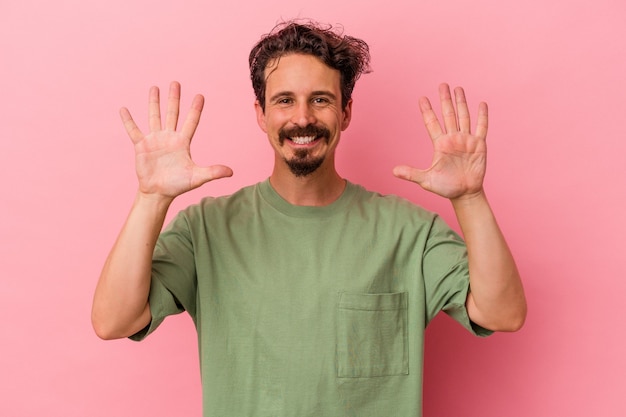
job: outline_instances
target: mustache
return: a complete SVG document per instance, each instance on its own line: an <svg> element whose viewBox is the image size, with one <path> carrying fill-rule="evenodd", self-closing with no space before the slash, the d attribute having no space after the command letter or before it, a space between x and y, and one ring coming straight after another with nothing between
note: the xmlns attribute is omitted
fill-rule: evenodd
<svg viewBox="0 0 626 417"><path fill-rule="evenodd" d="M323 137L327 139L330 137L330 131L325 127L312 124L303 127L297 126L290 128L281 128L278 133L280 143L282 144L284 140L293 137L302 137L306 136Z"/></svg>

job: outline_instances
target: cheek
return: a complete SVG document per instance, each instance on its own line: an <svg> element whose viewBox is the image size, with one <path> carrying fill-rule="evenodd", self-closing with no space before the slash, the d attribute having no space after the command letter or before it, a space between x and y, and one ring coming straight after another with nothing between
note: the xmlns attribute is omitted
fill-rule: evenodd
<svg viewBox="0 0 626 417"><path fill-rule="evenodd" d="M266 113L265 118L265 123L266 129L270 131L278 129L286 124L290 120L287 116L283 114L275 112L270 113L272 114Z"/></svg>
<svg viewBox="0 0 626 417"><path fill-rule="evenodd" d="M266 120L265 131L265 132L270 134L274 134L280 129L280 125L275 122L277 121L273 120Z"/></svg>

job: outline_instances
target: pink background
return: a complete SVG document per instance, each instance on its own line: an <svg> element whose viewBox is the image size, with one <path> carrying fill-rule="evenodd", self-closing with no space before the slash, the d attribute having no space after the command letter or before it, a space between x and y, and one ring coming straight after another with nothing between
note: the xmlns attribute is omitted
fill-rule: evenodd
<svg viewBox="0 0 626 417"><path fill-rule="evenodd" d="M498 334L485 340L474 338L443 315L437 318L427 332L424 416L626 416L626 364L623 307L626 285L624 267L626 143L624 129L626 94L626 5L622 0L505 2L500 0L270 1L165 1L3 0L0 6L0 191L0 254L2 267L0 301L0 416L200 416L201 402L195 333L186 314L169 319L156 334L141 344L128 341L100 342L90 327L91 296L102 264L129 209L135 188L132 148L118 118L118 107L127 106L145 127L147 90L153 83L166 89L172 79L182 82L185 110L196 91L207 96L204 117L192 148L198 164L230 164L236 176L206 186L177 200L172 213L207 194L225 194L269 176L273 154L255 121L247 65L248 49L281 18L306 17L344 25L347 32L370 42L374 72L363 77L355 89L354 117L338 151L340 172L349 179L385 193L397 193L439 213L457 228L449 203L391 176L392 166L407 163L422 167L430 162L431 147L419 117L417 98L423 94L435 98L439 81L465 87L474 112L479 99L490 104L488 194L522 271L529 302L529 315L525 328L517 334Z"/></svg>

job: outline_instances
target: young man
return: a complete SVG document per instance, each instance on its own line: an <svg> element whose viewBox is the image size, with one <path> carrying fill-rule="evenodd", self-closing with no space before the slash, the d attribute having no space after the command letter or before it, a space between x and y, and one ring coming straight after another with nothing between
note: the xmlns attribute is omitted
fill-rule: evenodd
<svg viewBox="0 0 626 417"><path fill-rule="evenodd" d="M150 89L150 133L143 135L125 108L120 114L135 148L139 188L131 212L105 264L95 294L92 318L97 335L105 339L129 337L139 341L155 329L167 315L188 311L198 331L205 415L228 416L261 415L284 416L419 416L421 412L423 337L426 325L442 309L474 334L486 335L493 331L514 331L520 329L527 313L523 289L513 258L498 227L483 190L486 157L487 105L480 103L476 131L471 134L469 113L462 88L455 89L454 101L447 85L439 86L444 124L438 121L427 98L418 103L435 149L432 167L424 171L404 166L394 168L394 174L452 201L466 244L435 215L400 198L374 194L343 179L335 169L334 157L341 133L350 125L354 82L368 69L369 53L365 42L313 24L287 23L260 40L250 54L251 77L257 100L255 104L258 125L266 133L275 155L274 169L268 180L245 188L227 197L207 198L181 212L160 234L168 207L175 197L206 182L233 174L227 166L197 167L190 158L189 145L200 117L204 98L196 96L182 129L177 131L180 85L171 84L164 124L160 115L158 88Z"/></svg>

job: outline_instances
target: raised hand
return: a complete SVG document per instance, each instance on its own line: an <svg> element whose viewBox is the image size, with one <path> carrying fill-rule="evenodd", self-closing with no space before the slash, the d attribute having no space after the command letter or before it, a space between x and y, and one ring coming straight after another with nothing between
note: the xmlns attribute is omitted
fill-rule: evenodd
<svg viewBox="0 0 626 417"><path fill-rule="evenodd" d="M161 118L159 88L151 87L149 95L149 133L144 135L134 121L128 109L122 107L120 114L126 130L134 145L135 150L136 170L139 182L139 192L145 195L169 198L170 199L212 180L232 175L232 170L226 166L218 165L207 167L199 167L192 161L190 153L190 144L199 122L204 102L203 95L195 95L190 110L180 131L176 131L179 117L180 93L181 88L179 82L172 82L170 86L164 127Z"/></svg>
<svg viewBox="0 0 626 417"><path fill-rule="evenodd" d="M482 192L486 165L486 139L488 123L488 111L486 103L481 102L479 106L477 124L473 135L471 131L470 114L463 89L458 86L455 90L456 111L448 84L440 84L439 91L443 120L443 127L433 110L429 100L425 97L420 99L419 105L426 128L433 143L434 151L433 160L430 168L422 170L407 166L398 166L394 168L394 173L397 177L417 183L424 189L453 200L461 198L471 197Z"/></svg>

